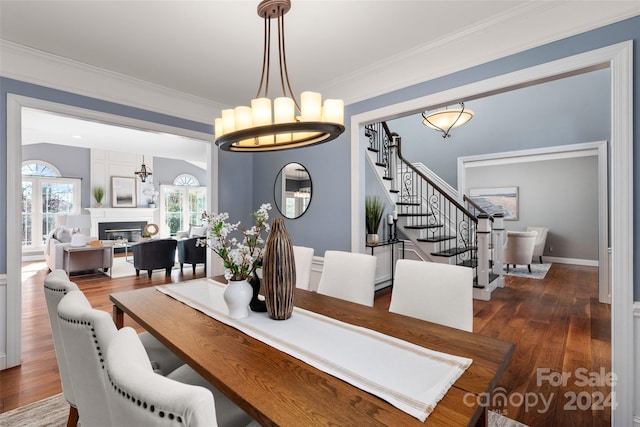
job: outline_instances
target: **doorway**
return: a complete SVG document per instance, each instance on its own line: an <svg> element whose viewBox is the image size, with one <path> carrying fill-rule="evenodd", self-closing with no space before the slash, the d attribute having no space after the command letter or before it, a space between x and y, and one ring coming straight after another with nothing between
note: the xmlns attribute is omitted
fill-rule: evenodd
<svg viewBox="0 0 640 427"><path fill-rule="evenodd" d="M19 95L7 94L7 206L13 206L13 209L7 209L7 277L6 306L6 356L0 365L0 370L19 365L21 360L21 317L22 313L21 280L21 269L22 255L21 250L20 203L22 178L21 174L22 152L22 112L24 108L35 109L89 121L151 132L170 134L206 141L211 140L211 135L187 129L116 115ZM211 165L217 165L218 156L217 150L207 149L207 169L209 185L207 190L208 210L217 210L217 172Z"/></svg>
<svg viewBox="0 0 640 427"><path fill-rule="evenodd" d="M418 113L429 106L455 104L457 100L477 98L545 81L553 80L595 69L609 68L611 72L611 136L611 154L609 158L609 185L611 198L609 222L612 226L610 236L611 255L612 331L612 369L618 379L615 389L617 396L633 397L634 361L627 355L634 354L633 341L633 280L633 199L632 184L633 180L632 159L632 42L626 42L607 47L452 89L351 116L351 197L352 224L351 249L355 252L364 252L364 207L365 153L367 140L364 136L364 125ZM629 399L617 401L617 406L612 416L613 425L626 424L633 416L633 402Z"/></svg>

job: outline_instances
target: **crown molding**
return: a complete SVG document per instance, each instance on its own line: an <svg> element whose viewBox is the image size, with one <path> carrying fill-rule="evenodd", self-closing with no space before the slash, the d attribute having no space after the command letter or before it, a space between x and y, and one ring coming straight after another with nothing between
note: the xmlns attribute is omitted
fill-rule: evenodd
<svg viewBox="0 0 640 427"><path fill-rule="evenodd" d="M210 123L220 112L224 105L202 98L174 90L145 81L65 58L5 40L0 40L0 56L3 60L0 64L0 75L17 80L142 109L204 123Z"/></svg>
<svg viewBox="0 0 640 427"><path fill-rule="evenodd" d="M600 2L547 2L531 1L502 14L476 24L454 35L436 40L398 54L329 82L320 89L328 95L339 94L347 105L375 97L521 52L629 18L640 15L640 2L609 1L605 12Z"/></svg>

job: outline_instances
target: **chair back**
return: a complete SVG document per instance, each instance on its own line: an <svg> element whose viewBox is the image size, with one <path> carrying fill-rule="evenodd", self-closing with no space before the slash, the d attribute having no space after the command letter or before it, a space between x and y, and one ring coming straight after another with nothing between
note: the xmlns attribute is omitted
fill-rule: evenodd
<svg viewBox="0 0 640 427"><path fill-rule="evenodd" d="M293 246L294 258L295 258L296 278L296 287L302 289L309 290L311 270L314 252L313 248L298 246Z"/></svg>
<svg viewBox="0 0 640 427"><path fill-rule="evenodd" d="M106 351L112 339L116 333L116 327L110 315L103 311L93 309L83 293L77 289L67 293L60 302L57 309L59 326L66 355L80 420L82 427L119 425L113 422L107 399L107 393L110 387L105 368Z"/></svg>
<svg viewBox="0 0 640 427"><path fill-rule="evenodd" d="M533 231L507 231L506 236L506 241L504 247L504 263L508 265L530 265L532 260L536 240L537 236L537 232Z"/></svg>
<svg viewBox="0 0 640 427"><path fill-rule="evenodd" d="M548 232L549 228L547 227L538 227L528 226L526 231L533 231L537 232L534 249L533 256L541 257L544 253L544 249L546 242Z"/></svg>
<svg viewBox="0 0 640 427"><path fill-rule="evenodd" d="M471 332L473 328L473 274L471 268L454 265L422 261L399 259L396 265L394 281L389 311Z"/></svg>
<svg viewBox="0 0 640 427"><path fill-rule="evenodd" d="M134 263L134 268L141 270L150 270L170 267L174 265L176 252L177 242L175 239L158 239L141 242L132 246L132 250Z"/></svg>
<svg viewBox="0 0 640 427"><path fill-rule="evenodd" d="M210 391L203 387L185 384L154 373L150 366L149 360L142 344L133 328L126 327L117 331L106 351L107 370L110 383L108 398L113 415L113 425L122 426L187 427L203 426L212 427L217 426L214 397Z"/></svg>
<svg viewBox="0 0 640 427"><path fill-rule="evenodd" d="M44 280L44 293L50 322L52 333L56 357L61 379L63 394L69 404L76 406L73 388L70 377L68 364L58 322L57 307L62 298L70 291L78 290L77 285L70 281L65 271L57 268L47 275Z"/></svg>
<svg viewBox="0 0 640 427"><path fill-rule="evenodd" d="M324 256L323 271L318 286L318 293L373 307L375 287L375 275L377 258L372 255L340 251L326 250Z"/></svg>

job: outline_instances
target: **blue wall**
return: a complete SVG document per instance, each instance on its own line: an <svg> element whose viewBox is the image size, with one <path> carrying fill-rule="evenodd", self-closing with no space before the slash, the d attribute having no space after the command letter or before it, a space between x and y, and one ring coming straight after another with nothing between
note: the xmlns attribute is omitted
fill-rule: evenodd
<svg viewBox="0 0 640 427"><path fill-rule="evenodd" d="M296 240L315 248L317 256L327 249L350 250L350 186L351 174L349 161L350 155L349 135L351 130L347 127L345 133L338 139L322 146L287 152L256 155L254 159L254 201L271 193L269 188L281 166L290 161L297 161L305 165L309 170L314 183L314 195L310 214L286 223L287 228ZM640 81L640 54L637 47L640 37L640 17L635 17L627 20L474 67L350 105L345 110L345 123L349 124L351 116L393 104L440 92L552 61L629 40L634 40L634 82ZM635 264L640 266L640 227L634 227ZM640 97L640 85L634 84L634 112L637 111L637 101ZM635 299L640 299L640 286L637 270L634 282ZM634 129L640 129L640 117L637 112L634 116ZM639 176L634 170L634 188L640 188ZM640 162L640 150L634 150L634 164ZM638 198L634 202L634 219L638 216ZM638 146L639 132L634 132L634 146Z"/></svg>
<svg viewBox="0 0 640 427"><path fill-rule="evenodd" d="M402 138L402 154L412 162L421 162L452 186L457 189L457 161L459 157L589 142L611 140L610 106L611 92L610 87L611 81L609 68L466 102L465 107L475 112L474 118L463 126L451 131L451 137L444 139L441 133L423 125L421 114L388 121L391 132L397 132Z"/></svg>

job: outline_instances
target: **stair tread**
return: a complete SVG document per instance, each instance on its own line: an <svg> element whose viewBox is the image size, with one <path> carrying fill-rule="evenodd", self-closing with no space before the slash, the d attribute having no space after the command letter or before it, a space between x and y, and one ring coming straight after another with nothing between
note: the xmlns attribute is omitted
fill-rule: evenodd
<svg viewBox="0 0 640 427"><path fill-rule="evenodd" d="M420 203L410 202L397 202L396 205L401 206L420 206Z"/></svg>
<svg viewBox="0 0 640 427"><path fill-rule="evenodd" d="M416 230L424 229L437 228L442 227L442 224L432 224L430 225L420 225L408 226L404 226L405 229L418 229Z"/></svg>
<svg viewBox="0 0 640 427"><path fill-rule="evenodd" d="M439 252L435 252L431 253L431 255L436 256L448 257L453 256L476 249L476 247L454 247L456 248L447 249Z"/></svg>
<svg viewBox="0 0 640 427"><path fill-rule="evenodd" d="M378 166L385 167L387 166L386 163L376 162L375 164Z"/></svg>
<svg viewBox="0 0 640 427"><path fill-rule="evenodd" d="M406 213L398 213L398 216L403 217L420 217L433 216L433 214L431 213L416 213L412 214Z"/></svg>
<svg viewBox="0 0 640 427"><path fill-rule="evenodd" d="M401 191L399 190L389 190L391 194L392 193L398 193Z"/></svg>
<svg viewBox="0 0 640 427"><path fill-rule="evenodd" d="M443 235L441 236L435 236L424 238L419 238L416 240L423 242L427 242L434 243L449 240L454 239L458 236Z"/></svg>
<svg viewBox="0 0 640 427"><path fill-rule="evenodd" d="M379 152L379 149L368 147L367 146L367 150L372 151L370 152L375 152L375 153Z"/></svg>

